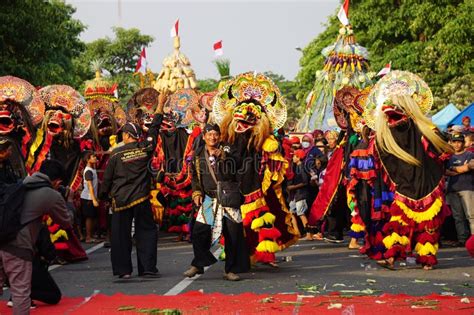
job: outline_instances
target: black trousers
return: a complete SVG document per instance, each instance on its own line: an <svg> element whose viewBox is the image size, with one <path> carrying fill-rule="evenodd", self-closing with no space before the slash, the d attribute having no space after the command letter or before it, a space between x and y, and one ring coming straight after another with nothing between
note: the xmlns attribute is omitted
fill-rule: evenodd
<svg viewBox="0 0 474 315"><path fill-rule="evenodd" d="M248 250L244 237L242 223L236 223L224 216L223 221L223 233L225 241L225 272L241 273L246 272L250 269L250 262ZM192 241L194 254L194 258L191 264L193 266L201 268L214 264L217 260L210 251L212 239L212 233L211 226L195 221L192 233Z"/></svg>
<svg viewBox="0 0 474 315"><path fill-rule="evenodd" d="M47 264L42 262L39 257L35 257L33 261L32 268L32 273L31 292L30 296L32 300L39 301L48 304L57 304L61 299L62 295L60 290L56 283L49 272Z"/></svg>
<svg viewBox="0 0 474 315"><path fill-rule="evenodd" d="M336 198L331 206L331 210L328 214L327 219L328 226L327 233L332 236L338 239L343 239L343 234L344 228L348 226L350 221L350 211L347 205L346 198L346 191L344 187L340 185L337 193Z"/></svg>
<svg viewBox="0 0 474 315"><path fill-rule="evenodd" d="M135 232L134 236L136 245L138 269L138 274L142 275L149 272L154 273L159 272L156 266L157 262L157 245L158 237L156 224L153 219L150 202L148 200L131 208L113 213L112 216L111 239L111 256L113 275L120 275L131 274L133 270L131 255L132 247L132 239L131 234L132 220L135 219Z"/></svg>

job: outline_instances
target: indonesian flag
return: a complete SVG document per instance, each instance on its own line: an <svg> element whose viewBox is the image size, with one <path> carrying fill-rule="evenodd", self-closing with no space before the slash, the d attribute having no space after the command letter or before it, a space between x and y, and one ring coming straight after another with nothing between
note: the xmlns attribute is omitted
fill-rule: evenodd
<svg viewBox="0 0 474 315"><path fill-rule="evenodd" d="M177 19L173 27L171 28L170 33L170 37L177 37L179 33L179 19Z"/></svg>
<svg viewBox="0 0 474 315"><path fill-rule="evenodd" d="M339 11L337 17L338 15L338 18L343 25L346 26L349 24L349 18L348 20L349 12L349 0L344 0L344 2Z"/></svg>
<svg viewBox="0 0 474 315"><path fill-rule="evenodd" d="M139 73L146 74L147 64L145 47L144 46L141 52L140 57L138 61L136 66L135 73Z"/></svg>
<svg viewBox="0 0 474 315"><path fill-rule="evenodd" d="M214 43L213 47L215 55L216 56L221 56L223 55L222 40L219 41L215 43Z"/></svg>
<svg viewBox="0 0 474 315"><path fill-rule="evenodd" d="M391 60L389 63L385 65L385 67L380 70L377 74L377 76L383 76L387 74L391 71Z"/></svg>

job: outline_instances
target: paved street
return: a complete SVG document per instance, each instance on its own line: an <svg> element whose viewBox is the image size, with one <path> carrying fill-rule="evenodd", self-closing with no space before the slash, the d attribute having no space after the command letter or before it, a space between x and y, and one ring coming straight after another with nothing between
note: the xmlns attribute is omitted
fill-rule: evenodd
<svg viewBox="0 0 474 315"><path fill-rule="evenodd" d="M347 294L360 294L361 289L366 293L404 293L412 295L426 295L432 293L474 296L474 262L463 248L441 249L439 257L440 264L435 270L426 272L418 268L392 271L378 267L375 263L361 256L355 251L346 250L345 245L337 245L320 242L301 241L296 245L278 255L281 262L278 269L262 265L243 275L243 281L231 283L222 279L223 263L219 262L207 270L205 274L197 278L183 281L182 272L187 269L192 258L192 249L190 244L173 242L176 237L164 234L159 240L158 259L158 266L163 276L159 279L143 279L136 276L136 270L131 280L119 280L112 276L110 264L109 250L98 245L89 256L89 261L57 267L51 272L65 295L70 297L89 296L95 291L109 295L119 292L127 294L173 294L190 291L201 290L207 293L218 292L230 294L246 292L267 293L295 292L310 294L328 294L334 291L341 291Z"/></svg>

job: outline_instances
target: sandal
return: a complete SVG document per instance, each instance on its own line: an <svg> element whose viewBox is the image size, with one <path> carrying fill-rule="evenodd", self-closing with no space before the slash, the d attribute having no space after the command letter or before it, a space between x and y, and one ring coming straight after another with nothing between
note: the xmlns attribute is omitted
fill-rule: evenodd
<svg viewBox="0 0 474 315"><path fill-rule="evenodd" d="M383 259L385 260L378 260L377 263L379 266L386 268L390 270L395 270L394 263L389 261L388 259Z"/></svg>
<svg viewBox="0 0 474 315"><path fill-rule="evenodd" d="M280 268L279 267L279 265L275 262L268 262L268 265L276 269Z"/></svg>

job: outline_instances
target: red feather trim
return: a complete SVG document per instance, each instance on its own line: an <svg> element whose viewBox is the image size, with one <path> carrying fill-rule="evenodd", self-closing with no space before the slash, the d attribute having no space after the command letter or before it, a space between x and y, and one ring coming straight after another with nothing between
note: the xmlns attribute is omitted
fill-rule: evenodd
<svg viewBox="0 0 474 315"><path fill-rule="evenodd" d="M58 242L54 243L54 245L55 249L59 251L64 250L68 250L69 248L68 244L65 242Z"/></svg>
<svg viewBox="0 0 474 315"><path fill-rule="evenodd" d="M21 153L24 159L28 158L27 157L28 151L28 144L31 139L31 135L28 129L26 127L22 129L25 131L25 135L22 140L22 142Z"/></svg>
<svg viewBox="0 0 474 315"><path fill-rule="evenodd" d="M438 262L436 256L432 255L428 255L426 256L418 256L417 259L417 263L424 265L429 265L433 266L438 264Z"/></svg>
<svg viewBox="0 0 474 315"><path fill-rule="evenodd" d="M259 242L261 242L265 240L271 240L276 241L280 236L281 238L281 233L277 228L273 227L274 228L264 228L260 229L259 234L258 232L259 238Z"/></svg>
<svg viewBox="0 0 474 315"><path fill-rule="evenodd" d="M429 242L429 243L433 244L437 244L439 239L439 233L435 233L431 234L427 232L424 232L417 237L417 243L419 243L423 245Z"/></svg>
<svg viewBox="0 0 474 315"><path fill-rule="evenodd" d="M256 261L264 263L268 263L275 262L276 258L274 253L262 252L256 251L255 253L255 257Z"/></svg>

